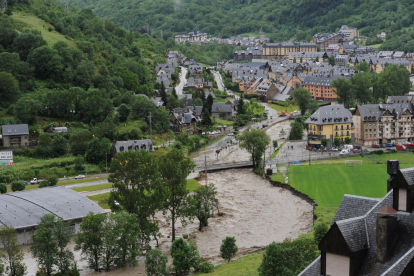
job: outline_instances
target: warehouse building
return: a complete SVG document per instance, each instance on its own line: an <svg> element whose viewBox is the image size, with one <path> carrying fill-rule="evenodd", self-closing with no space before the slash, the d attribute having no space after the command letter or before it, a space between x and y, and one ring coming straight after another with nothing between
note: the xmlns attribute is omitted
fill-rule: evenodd
<svg viewBox="0 0 414 276"><path fill-rule="evenodd" d="M63 219L65 221L69 221L75 228L75 232L79 232L79 226L83 219L89 212L100 213L107 213L94 202L78 193L70 189L60 186L55 187L49 187L4 194L0 194L0 225L6 225L14 227L17 232L17 238L20 245L31 244L31 236L34 232L42 216L46 214L52 214Z"/></svg>

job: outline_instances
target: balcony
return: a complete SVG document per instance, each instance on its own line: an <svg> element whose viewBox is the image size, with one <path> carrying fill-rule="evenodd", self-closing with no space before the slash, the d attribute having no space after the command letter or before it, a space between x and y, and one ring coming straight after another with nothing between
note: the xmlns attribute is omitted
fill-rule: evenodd
<svg viewBox="0 0 414 276"><path fill-rule="evenodd" d="M385 127L380 125L379 128L379 129L383 129Z"/></svg>

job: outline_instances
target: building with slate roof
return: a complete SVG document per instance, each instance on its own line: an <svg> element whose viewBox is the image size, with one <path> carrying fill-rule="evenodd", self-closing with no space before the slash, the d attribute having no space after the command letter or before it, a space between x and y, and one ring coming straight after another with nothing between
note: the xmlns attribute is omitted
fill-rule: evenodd
<svg viewBox="0 0 414 276"><path fill-rule="evenodd" d="M4 194L0 194L0 225L5 225L12 226L17 232L17 238L20 245L29 244L32 242L31 236L34 232L42 216L46 214L51 214L68 222L75 227L75 231L79 232L79 226L83 219L89 212L100 213L107 213L94 202L82 195L70 189L60 186L54 187L48 187Z"/></svg>
<svg viewBox="0 0 414 276"><path fill-rule="evenodd" d="M187 34L186 35L181 33L175 36L175 42L179 43L183 43L187 41L191 42L195 42L200 41L206 39L208 34L204 32L199 30L200 31L192 31Z"/></svg>
<svg viewBox="0 0 414 276"><path fill-rule="evenodd" d="M214 102L211 110L212 114L211 115L217 118L234 118L237 114L236 108L238 108L232 104L228 103L220 103Z"/></svg>
<svg viewBox="0 0 414 276"><path fill-rule="evenodd" d="M150 139L141 140L136 140L120 141L116 141L112 144L111 153L112 157L115 157L116 154L120 152L130 151L130 150L134 151L141 150L145 150L150 152L154 151L153 146L152 140Z"/></svg>
<svg viewBox="0 0 414 276"><path fill-rule="evenodd" d="M6 147L24 147L29 146L29 134L28 125L26 124L18 124L14 125L2 125L2 134L3 146Z"/></svg>
<svg viewBox="0 0 414 276"><path fill-rule="evenodd" d="M355 142L362 145L368 146L376 144L394 143L395 144L410 141L414 141L414 108L411 102L406 102L405 98L400 103L382 104L358 105L354 115L355 131Z"/></svg>
<svg viewBox="0 0 414 276"><path fill-rule="evenodd" d="M376 275L381 276L403 276L414 275L414 215L413 211L414 203L414 168L399 169L399 160L389 160L387 164L387 171L390 176L386 182L384 178L383 189L388 192L383 198L378 199L345 195L328 232L319 244L320 256L299 274L299 276L319 276L323 275L340 276Z"/></svg>
<svg viewBox="0 0 414 276"><path fill-rule="evenodd" d="M250 61L250 62L254 59L261 59L262 57L262 47L258 46L259 47L249 47L245 50L236 50L234 54L234 60L235 62L242 61Z"/></svg>
<svg viewBox="0 0 414 276"><path fill-rule="evenodd" d="M352 120L352 116L351 112L342 105L332 105L321 107L306 120L306 123L308 123L308 143L310 146L319 147L322 139L329 139L330 143L329 147L332 145L335 138L340 138L341 143L345 143L345 138L350 138L353 144L354 138L354 134L355 128Z"/></svg>
<svg viewBox="0 0 414 276"><path fill-rule="evenodd" d="M281 59L287 57L288 57L290 52L315 52L317 51L317 47L315 43L305 42L284 42L280 43L267 43L263 45L262 56L263 59Z"/></svg>
<svg viewBox="0 0 414 276"><path fill-rule="evenodd" d="M321 99L327 101L334 101L337 99L337 95L335 89L332 85L332 81L341 78L349 79L353 74L347 74L343 73L341 74L326 74L328 75L320 74L309 74L304 78L303 83L303 87L308 90L313 98L317 99Z"/></svg>

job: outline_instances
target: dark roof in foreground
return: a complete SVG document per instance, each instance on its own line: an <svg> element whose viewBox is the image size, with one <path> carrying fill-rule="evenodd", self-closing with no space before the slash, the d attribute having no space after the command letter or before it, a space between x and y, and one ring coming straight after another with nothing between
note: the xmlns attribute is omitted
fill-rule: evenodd
<svg viewBox="0 0 414 276"><path fill-rule="evenodd" d="M0 194L0 224L8 225L14 227L15 229L31 227L37 225L43 215L48 214L53 214L61 218L66 221L75 219L82 218L90 212L99 213L107 213L94 202L79 193L67 188L60 186L56 186L10 193Z"/></svg>
<svg viewBox="0 0 414 276"><path fill-rule="evenodd" d="M323 125L343 123L352 123L352 116L351 112L347 109L345 109L343 105L331 105L329 106L325 106L321 107L306 120L306 123L316 124L319 125Z"/></svg>

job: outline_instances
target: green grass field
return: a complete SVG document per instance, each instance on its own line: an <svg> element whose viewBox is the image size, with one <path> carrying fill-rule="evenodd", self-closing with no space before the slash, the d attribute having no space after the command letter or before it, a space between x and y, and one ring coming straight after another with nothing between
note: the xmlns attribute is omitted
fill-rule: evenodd
<svg viewBox="0 0 414 276"><path fill-rule="evenodd" d="M35 29L41 32L43 37L47 43L51 46L60 41L66 42L69 46L76 47L76 45L73 41L69 40L63 35L55 31L53 26L44 21L37 17L31 14L13 12L12 16L15 21L22 23L23 27ZM52 31L48 31L50 27Z"/></svg>
<svg viewBox="0 0 414 276"><path fill-rule="evenodd" d="M77 192L90 191L95 191L103 189L107 189L112 188L112 183L107 183L109 184L104 184L89 186L83 187L73 188L71 189Z"/></svg>
<svg viewBox="0 0 414 276"><path fill-rule="evenodd" d="M287 107L274 104L270 104L268 105L271 109L272 108L278 111L278 112L282 112L286 110L289 112L292 112L296 110L300 111L300 110L299 106L295 105L288 105Z"/></svg>
<svg viewBox="0 0 414 276"><path fill-rule="evenodd" d="M257 269L261 262L263 257L263 253L256 253L254 254L250 254L229 263L224 264L216 266L213 273L203 274L202 273L193 275L227 276L255 276L259 275Z"/></svg>

